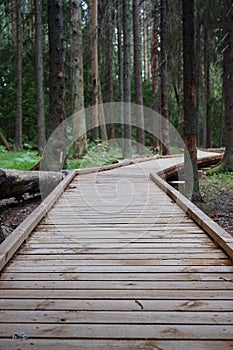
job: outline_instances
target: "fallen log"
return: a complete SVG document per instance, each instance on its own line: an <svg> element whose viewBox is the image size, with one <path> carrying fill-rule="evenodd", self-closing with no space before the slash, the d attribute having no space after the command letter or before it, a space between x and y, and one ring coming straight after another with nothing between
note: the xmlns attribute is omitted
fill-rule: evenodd
<svg viewBox="0 0 233 350"><path fill-rule="evenodd" d="M33 171L23 171L7 169L0 169L0 199L3 199L15 197L18 200L22 199L24 194L35 194L40 193L44 199L63 179L65 175L61 172Z"/></svg>

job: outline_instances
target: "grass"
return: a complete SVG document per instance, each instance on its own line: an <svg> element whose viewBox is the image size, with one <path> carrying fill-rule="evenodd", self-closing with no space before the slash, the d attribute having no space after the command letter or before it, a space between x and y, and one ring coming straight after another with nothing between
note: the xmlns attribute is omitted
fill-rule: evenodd
<svg viewBox="0 0 233 350"><path fill-rule="evenodd" d="M87 155L79 159L68 157L67 162L67 169L74 169L92 167L96 167L116 163L122 159L122 152L121 148L115 145L109 147L109 144L106 142L99 142L97 143L89 142L88 153ZM29 150L17 151L8 151L2 146L0 146L0 168L10 169L25 170L29 170L41 159L38 155L36 151ZM151 156L153 155L149 147L146 147L144 154L140 155L140 157L144 157ZM132 157L139 157L137 154L136 146L133 144L132 151ZM174 154L180 153L181 151L171 146L171 153Z"/></svg>
<svg viewBox="0 0 233 350"><path fill-rule="evenodd" d="M7 151L4 147L0 146L0 168L10 169L25 170L30 170L31 167L37 163L40 159L36 151L27 150L21 151Z"/></svg>

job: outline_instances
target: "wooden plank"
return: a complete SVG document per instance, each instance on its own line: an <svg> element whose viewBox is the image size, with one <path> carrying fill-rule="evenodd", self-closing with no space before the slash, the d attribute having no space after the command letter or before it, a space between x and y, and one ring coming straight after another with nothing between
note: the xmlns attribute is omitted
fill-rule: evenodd
<svg viewBox="0 0 233 350"><path fill-rule="evenodd" d="M193 290L164 290L160 289L140 290L106 290L102 289L94 290L71 290L67 289L64 294L64 290L46 289L18 289L0 289L0 299L25 299L30 295L30 298L35 299L47 298L48 299L70 299L71 301L70 308L73 309L73 300L78 299L100 300L105 299L131 299L140 301L145 299L160 300L177 300L179 299L184 300L188 299L195 300L229 300L233 301L233 295L232 290L226 290L222 289L212 290L199 289Z"/></svg>
<svg viewBox="0 0 233 350"><path fill-rule="evenodd" d="M33 254L19 254L14 258L14 262L19 261L28 261L28 260L42 263L46 260L49 262L50 260L54 260L54 264L57 263L58 265L60 260L62 265L66 262L69 264L79 264L79 261L85 260L87 261L94 261L98 264L98 260L103 261L103 264L108 261L114 263L122 260L122 263L130 264L130 260L138 261L138 265L142 259L142 265L147 265L143 261L148 261L148 265L152 259L151 264L161 265L168 260L174 261L175 264L179 265L178 261L184 262L188 265L194 263L200 259L200 265L212 265L212 261L216 265L231 265L231 263L224 253L220 251L213 251L215 252L201 253L172 253L164 254L159 252L156 254L123 254L125 253L113 254L96 255L88 254L65 254L61 256L60 254L52 254L45 256Z"/></svg>
<svg viewBox="0 0 233 350"><path fill-rule="evenodd" d="M38 281L93 281L126 281L130 282L135 281L197 281L221 281L225 280L232 281L232 273L223 273L219 274L213 273L171 273L146 273L139 273L135 274L131 273L120 274L110 273L101 273L101 277L97 272L96 274L90 273L71 273L73 272L60 273L56 272L52 273L19 273L15 272L9 273L5 272L1 274L1 280L3 281L7 280L14 281L31 281L29 280ZM23 283L22 286L23 289Z"/></svg>
<svg viewBox="0 0 233 350"><path fill-rule="evenodd" d="M216 223L205 214L185 197L162 179L161 179L159 175L155 174L151 174L152 180L164 190L180 207L184 209L187 214L202 228L206 231L209 236L213 239L215 243L223 249L228 255L233 260L233 237Z"/></svg>
<svg viewBox="0 0 233 350"><path fill-rule="evenodd" d="M89 280L85 281L71 280L37 280L35 275L35 280L0 280L0 287L2 289L41 289L56 290L58 289L63 290L64 294L67 290L104 290L116 290L114 291L123 290L139 290L143 291L148 290L197 290L222 290L233 291L233 283L227 280L207 281L159 281L112 281L106 281L102 280L102 274L100 275L99 280Z"/></svg>
<svg viewBox="0 0 233 350"><path fill-rule="evenodd" d="M59 323L55 324L23 324L17 323L9 324L2 324L0 330L0 336L5 338L11 336L15 331L15 329L19 329L27 335L30 335L30 339L37 338L52 338L63 339L61 338L76 339L82 338L89 339L148 339L175 339L182 339L217 340L232 340L233 334L233 325L175 325L171 324L163 325L137 325L138 324L128 325L90 324L89 325L75 324L70 324L68 325Z"/></svg>
<svg viewBox="0 0 233 350"><path fill-rule="evenodd" d="M84 259L75 260L75 255L72 260L69 255L67 260L63 255L56 260L43 257L41 259L19 260L15 259L11 266L15 266L33 267L39 264L41 266L56 266L54 265L63 266L95 266L99 265L106 266L106 265L113 266L173 266L211 266L227 266L231 265L228 259L205 259L204 257L201 259L186 259L168 260L164 260L162 255L159 257L162 259L154 260L152 259L153 255L151 255L150 259L145 260L131 257L131 259L123 259L122 257L114 260L101 259L95 259L95 256L91 259L88 260L84 258ZM29 258L34 256L28 255ZM63 258L66 260L61 260Z"/></svg>
<svg viewBox="0 0 233 350"><path fill-rule="evenodd" d="M120 253L133 254L137 253L148 254L152 254L161 253L166 254L174 252L174 247L162 248L164 249L158 248L153 248L145 247L144 249L135 247L131 248L126 247L123 245L118 245L118 247L112 248L91 248L88 246L83 245L82 247L78 248L69 249L69 248L65 249L59 248L44 249L42 248L38 249L34 248L35 249L31 249L24 247L22 248L21 253L40 254L44 255L51 254L78 254L82 253L93 254L115 254ZM192 247L185 247L186 253L190 253L194 252L201 253L207 253L211 251L218 251L218 249L213 247L196 247L198 248ZM177 253L183 253L185 248L180 247L177 247L176 250Z"/></svg>
<svg viewBox="0 0 233 350"><path fill-rule="evenodd" d="M176 266L172 265L142 266L132 266L128 265L124 266L109 266L105 265L101 266L80 266L72 265L63 266L62 264L51 266L47 265L27 266L23 264L15 265L11 264L7 266L5 272L13 272L22 273L26 272L31 273L31 272L38 273L45 273L58 272L62 273L66 272L85 273L144 273L179 273L186 272L190 273L195 272L212 273L233 273L233 266L231 265L227 266L223 265L207 266L209 265L194 266L184 265Z"/></svg>
<svg viewBox="0 0 233 350"><path fill-rule="evenodd" d="M159 349L168 350L221 350L230 350L233 346L233 341L227 340L218 340L210 341L192 340L194 341L186 340L148 340L116 340L118 339L110 340L86 339L77 340L79 339L72 340L64 339L42 339L34 338L32 342L30 339L22 341L23 340L1 339L0 349L5 350L13 350L17 349L30 350L37 348L44 349L48 348L51 350L71 350L76 349L89 350L93 350L93 342L95 350L135 350L155 350Z"/></svg>
<svg viewBox="0 0 233 350"><path fill-rule="evenodd" d="M101 242L96 242L95 239L93 243L91 242L82 242L82 241L75 243L51 243L45 244L41 243L34 243L29 242L24 245L24 249L30 250L37 249L61 249L63 250L68 249L72 250L73 249L77 249L85 247L85 248L92 249L101 248L102 250L105 249L117 248L122 246L122 248L139 249L148 249L146 248L155 249L159 249L166 250L167 248L171 249L182 248L182 249L189 248L202 248L203 246L206 248L208 247L213 248L215 247L214 243L210 241L208 243L202 244L202 242L194 243L195 242L186 243L188 242L170 243L160 243L156 242L156 243L149 242L141 243L140 239L134 240L130 239L126 241L122 240L115 242L109 242L104 240Z"/></svg>
<svg viewBox="0 0 233 350"><path fill-rule="evenodd" d="M19 323L17 322L35 324L33 323L50 324L105 324L135 324L148 325L167 324L206 325L206 324L213 325L219 324L231 325L233 320L232 313L228 312L177 312L171 311L165 312L143 311L145 310L137 311L81 311L77 313L77 311L46 311L36 310L30 311L26 310L13 311L5 310L0 312L0 329L1 327L1 323Z"/></svg>
<svg viewBox="0 0 233 350"><path fill-rule="evenodd" d="M63 242L66 246L70 243L75 244L80 242L81 244L86 243L93 243L97 241L105 243L116 243L127 242L136 240L141 243L160 243L158 244L166 243L164 244L171 243L180 243L182 240L182 243L202 243L200 244L210 243L209 237L198 235L200 236L193 237L193 235L188 236L181 237L183 236L175 236L164 238L158 237L146 234L139 237L136 235L126 235L128 234L119 237L107 235L98 237L98 235L89 235L85 236L74 235L72 238L68 235L58 237L54 236L44 237L37 236L37 237L33 236L30 240L30 245L43 245L60 244L60 246Z"/></svg>
<svg viewBox="0 0 233 350"><path fill-rule="evenodd" d="M63 311L67 311L71 310L78 311L127 311L127 312L134 311L141 311L174 312L184 312L190 311L195 312L199 311L204 312L233 312L233 304L232 300L215 300L210 299L204 300L193 300L187 299L175 300L163 299L159 300L153 299L152 300L142 299L137 300L131 299L132 300L116 299L112 300L108 299L103 300L99 299L69 299L64 297L60 299L53 298L47 299L42 297L37 299L27 297L19 299L15 298L0 299L0 306L1 310L16 310L20 311L24 310Z"/></svg>

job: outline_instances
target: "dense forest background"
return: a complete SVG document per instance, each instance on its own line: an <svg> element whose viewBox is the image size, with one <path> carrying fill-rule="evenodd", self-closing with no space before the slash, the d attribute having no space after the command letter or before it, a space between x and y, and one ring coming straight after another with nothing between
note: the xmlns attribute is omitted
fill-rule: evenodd
<svg viewBox="0 0 233 350"><path fill-rule="evenodd" d="M183 106L183 64L182 21L183 17L181 0L147 0L143 1L101 0L86 1L36 0L2 0L0 6L0 102L0 129L9 141L19 150L24 144L37 144L42 150L46 140L56 125L54 115L59 123L66 116L70 116L73 112L100 102L125 101L142 104L163 114L182 134L184 117ZM198 114L198 132L197 145L201 147L221 147L225 145L225 129L223 87L223 54L225 49L223 26L224 2L219 0L196 0L194 4L196 109ZM108 126L105 132L98 129L98 120L95 133L88 135L88 139L117 137L122 130L113 124ZM146 138L145 143L153 148L153 139ZM85 153L85 145L79 146L79 153ZM56 77L51 75L54 69L58 69ZM50 98L53 89L55 102ZM134 139L141 136L133 134Z"/></svg>

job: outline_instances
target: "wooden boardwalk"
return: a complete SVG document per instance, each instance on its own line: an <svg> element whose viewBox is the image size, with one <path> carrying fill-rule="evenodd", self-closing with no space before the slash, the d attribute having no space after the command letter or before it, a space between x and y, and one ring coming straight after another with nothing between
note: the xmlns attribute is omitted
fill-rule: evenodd
<svg viewBox="0 0 233 350"><path fill-rule="evenodd" d="M2 271L0 283L0 349L9 350L45 349L56 350L108 350L115 349L122 350L155 349L172 350L233 349L233 267L231 261L224 251L217 247L207 233L190 218L169 196L152 181L150 174L170 165L170 159L145 162L96 173L85 174L75 177L53 207ZM232 237L219 228L220 238L216 238L231 256L233 244Z"/></svg>

